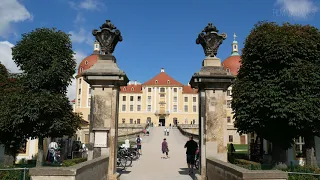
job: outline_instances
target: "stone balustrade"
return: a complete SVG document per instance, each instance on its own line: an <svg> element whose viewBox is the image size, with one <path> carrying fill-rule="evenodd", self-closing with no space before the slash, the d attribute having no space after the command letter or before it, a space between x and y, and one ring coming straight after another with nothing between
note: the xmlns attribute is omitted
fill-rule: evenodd
<svg viewBox="0 0 320 180"><path fill-rule="evenodd" d="M29 172L30 175L32 180L86 180L90 179L99 180L106 180L108 175L107 170L108 169L109 157L103 156L98 158L78 164L74 166L68 167L47 167L35 168L31 168Z"/></svg>
<svg viewBox="0 0 320 180"><path fill-rule="evenodd" d="M229 163L224 162L213 158L207 158L206 161L206 165L207 179L231 180L287 180L288 178L288 173L282 171L276 170L248 170Z"/></svg>
<svg viewBox="0 0 320 180"><path fill-rule="evenodd" d="M195 138L193 139L199 139L198 129L195 128L193 129L197 131L195 132L193 132L191 128L191 130L187 128L182 128L181 125L178 125L178 128L182 135L183 134L185 136L189 136L187 137L192 136Z"/></svg>
<svg viewBox="0 0 320 180"><path fill-rule="evenodd" d="M184 129L193 128L197 128L198 129L199 128L199 124L181 124L177 125Z"/></svg>

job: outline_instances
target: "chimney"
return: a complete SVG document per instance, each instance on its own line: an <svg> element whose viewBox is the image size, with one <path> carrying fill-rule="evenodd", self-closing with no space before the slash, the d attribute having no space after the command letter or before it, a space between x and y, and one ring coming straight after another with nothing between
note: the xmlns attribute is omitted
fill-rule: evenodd
<svg viewBox="0 0 320 180"><path fill-rule="evenodd" d="M163 69L162 67L160 72L165 72L164 67Z"/></svg>
<svg viewBox="0 0 320 180"><path fill-rule="evenodd" d="M188 81L188 86L190 86L190 83Z"/></svg>
<svg viewBox="0 0 320 180"><path fill-rule="evenodd" d="M135 80L134 83L134 85L137 85L137 80Z"/></svg>

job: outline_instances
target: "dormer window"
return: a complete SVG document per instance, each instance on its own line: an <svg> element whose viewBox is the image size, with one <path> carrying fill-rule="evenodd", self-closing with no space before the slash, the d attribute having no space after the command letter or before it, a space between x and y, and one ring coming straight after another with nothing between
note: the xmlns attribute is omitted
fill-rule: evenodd
<svg viewBox="0 0 320 180"><path fill-rule="evenodd" d="M170 80L167 80L167 84L170 84Z"/></svg>
<svg viewBox="0 0 320 180"><path fill-rule="evenodd" d="M230 69L228 68L225 70L230 73Z"/></svg>
<svg viewBox="0 0 320 180"><path fill-rule="evenodd" d="M126 87L124 87L123 90L126 91Z"/></svg>
<svg viewBox="0 0 320 180"><path fill-rule="evenodd" d="M158 84L158 80L155 80L155 84Z"/></svg>
<svg viewBox="0 0 320 180"><path fill-rule="evenodd" d="M134 91L134 88L132 86L131 91Z"/></svg>
<svg viewBox="0 0 320 180"><path fill-rule="evenodd" d="M85 61L85 65L89 64L88 63L88 61Z"/></svg>
<svg viewBox="0 0 320 180"><path fill-rule="evenodd" d="M80 73L83 72L83 68L81 66L80 69Z"/></svg>

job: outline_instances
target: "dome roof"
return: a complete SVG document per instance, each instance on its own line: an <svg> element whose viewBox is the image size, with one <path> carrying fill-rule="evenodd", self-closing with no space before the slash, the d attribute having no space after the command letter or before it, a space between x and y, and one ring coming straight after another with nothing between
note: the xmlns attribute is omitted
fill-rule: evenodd
<svg viewBox="0 0 320 180"><path fill-rule="evenodd" d="M231 72L231 74L236 76L238 73L239 68L240 70L241 62L241 56L237 55L233 55L235 56L230 56L222 62L223 68L227 71Z"/></svg>
<svg viewBox="0 0 320 180"><path fill-rule="evenodd" d="M96 63L98 59L99 55L97 54L91 54L91 55L83 59L79 65L78 71L78 75L79 75L84 71L88 69Z"/></svg>

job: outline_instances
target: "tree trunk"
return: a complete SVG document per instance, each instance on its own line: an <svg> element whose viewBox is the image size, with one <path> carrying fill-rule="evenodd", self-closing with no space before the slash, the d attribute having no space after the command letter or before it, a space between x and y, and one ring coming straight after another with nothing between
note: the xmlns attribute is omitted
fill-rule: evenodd
<svg viewBox="0 0 320 180"><path fill-rule="evenodd" d="M306 165L308 166L317 167L317 162L315 150L315 140L313 135L307 135L309 136L305 136L305 140L306 156Z"/></svg>
<svg viewBox="0 0 320 180"><path fill-rule="evenodd" d="M43 138L41 137L39 137L38 142L38 154L37 158L36 167L41 167L43 164L44 153L43 146Z"/></svg>
<svg viewBox="0 0 320 180"><path fill-rule="evenodd" d="M272 161L276 163L276 164L281 163L285 163L286 165L287 161L287 154L285 149L281 148L282 147L274 143L272 143Z"/></svg>

